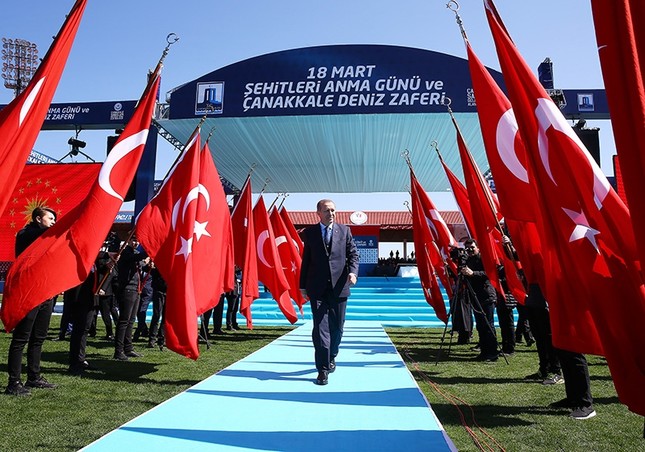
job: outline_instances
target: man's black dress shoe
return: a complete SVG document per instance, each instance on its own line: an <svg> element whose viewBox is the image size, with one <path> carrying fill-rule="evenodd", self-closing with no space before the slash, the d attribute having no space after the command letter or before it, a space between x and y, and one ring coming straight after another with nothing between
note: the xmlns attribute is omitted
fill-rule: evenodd
<svg viewBox="0 0 645 452"><path fill-rule="evenodd" d="M329 373L333 373L336 369L336 364L334 359L332 358L330 362L330 368Z"/></svg>
<svg viewBox="0 0 645 452"><path fill-rule="evenodd" d="M319 371L319 372L315 382L318 385L326 385L328 382L328 372L323 370Z"/></svg>

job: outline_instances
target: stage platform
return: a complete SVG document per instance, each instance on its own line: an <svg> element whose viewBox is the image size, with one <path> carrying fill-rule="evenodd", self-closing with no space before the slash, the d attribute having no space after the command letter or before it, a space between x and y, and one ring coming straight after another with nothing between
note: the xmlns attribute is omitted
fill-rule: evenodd
<svg viewBox="0 0 645 452"><path fill-rule="evenodd" d="M314 385L317 373L313 364L313 348L311 344L311 322L307 323L236 363L161 404L87 446L82 451L148 450L161 451L327 451L452 451L456 450L380 323L365 321L347 321L336 370L330 377L328 386Z"/></svg>

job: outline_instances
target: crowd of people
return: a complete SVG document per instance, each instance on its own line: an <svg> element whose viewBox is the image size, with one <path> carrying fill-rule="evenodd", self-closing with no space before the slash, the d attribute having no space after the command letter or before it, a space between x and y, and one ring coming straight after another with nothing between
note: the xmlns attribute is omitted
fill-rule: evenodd
<svg viewBox="0 0 645 452"><path fill-rule="evenodd" d="M87 278L81 284L62 293L63 306L58 336L54 340L70 340L68 373L81 376L85 371L95 369L86 358L86 348L88 337L95 337L99 315L105 327L105 340L114 343L114 360L125 361L143 356L134 346L135 341L146 340L148 348L164 350L164 316L166 297L166 282L140 245L135 234L131 233L122 248L116 233L111 233L100 250ZM5 394L18 396L29 395L32 388L55 389L57 385L48 381L39 371L43 344L47 337L53 310L59 295L38 305L14 328L8 355L8 381ZM241 282L241 274L238 269L236 273L236 289L223 295L219 304L201 317L205 339L211 337L203 322L206 318L213 317L213 334L222 334L222 320L224 300L228 301L227 318L227 330L239 330L236 317L239 306ZM32 211L32 221L19 231L16 237L15 254L19 255L44 232L56 223L56 212L46 207L38 207ZM22 365L25 346L27 350L27 377L24 385L22 378ZM147 312L152 302L152 320L147 324Z"/></svg>
<svg viewBox="0 0 645 452"><path fill-rule="evenodd" d="M450 254L458 269L458 274L454 276L454 295L449 307L452 318L452 332L458 335L457 344L469 344L472 337L473 316L479 342L471 349L479 354L472 359L490 363L496 362L501 357L514 356L516 343L525 342L527 346L536 345L538 358L538 372L525 376L527 380L537 381L544 385L565 384L566 397L551 404L552 408L570 408L570 417L580 420L588 419L596 415L593 405L588 368L584 355L555 348L552 341L548 303L537 283L528 283L527 295L523 303L518 303L506 283L505 269L502 265L496 269L503 293L495 289L485 270L477 242L471 238L464 241L464 252L457 248ZM499 322L501 344L498 340L494 322L495 311ZM510 254L514 252L510 238L504 235L504 240L508 245ZM518 308L518 319L516 327L513 310Z"/></svg>
<svg viewBox="0 0 645 452"><path fill-rule="evenodd" d="M555 348L552 343L548 304L538 284L527 283L527 298L519 304L509 290L503 265L496 269L500 285L497 290L485 270L477 242L469 237L462 248L454 248L450 255L458 271L452 275L454 295L450 301L451 333L458 333L457 344L470 344L475 324L478 340L472 350L478 353L474 360L492 363L514 354L516 344L525 341L527 346L537 345L538 371L525 378L547 385L565 384L566 397L551 406L570 409L573 419L588 419L595 416L585 355ZM114 360L123 361L143 356L134 349L134 341L146 338L148 348L164 347L164 309L166 298L166 283L147 254L142 250L135 234L131 233L123 247L111 236L100 251L87 279L80 285L66 291L63 296L64 306L58 340L64 340L70 333L69 372L79 376L92 367L86 358L87 337L96 334L96 324L99 313L105 325L106 339L114 343ZM321 222L303 230L304 245L300 284L303 296L309 300L314 321L312 336L316 368L319 372L315 382L326 386L330 374L336 370L336 358L342 338L346 307L351 288L358 279L358 252L349 228L335 222L335 204L330 200L321 200L316 207ZM54 389L56 385L46 380L40 373L40 358L56 299L49 299L34 308L14 329L8 356L8 384L4 393L12 395L28 395L31 388ZM223 334L224 306L226 301L226 328L230 331L238 330L237 317L241 293L241 270L236 268L235 289L221 295L219 304L201 315L200 335L204 340ZM32 214L32 221L16 235L16 257L56 221L56 212L45 207L37 207ZM27 346L27 380L22 384L22 358ZM499 342L494 321L496 311L502 337ZM153 306L152 321L147 325L146 318L150 302ZM396 253L391 253L389 263L403 262ZM510 238L503 236L510 253L514 252ZM514 309L518 309L518 324L514 322ZM213 319L212 333L208 325Z"/></svg>

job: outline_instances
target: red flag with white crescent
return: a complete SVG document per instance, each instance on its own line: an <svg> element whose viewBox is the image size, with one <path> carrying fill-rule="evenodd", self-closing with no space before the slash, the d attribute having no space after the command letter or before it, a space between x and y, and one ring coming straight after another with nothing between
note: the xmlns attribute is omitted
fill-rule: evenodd
<svg viewBox="0 0 645 452"><path fill-rule="evenodd" d="M275 235L276 245L278 250L284 273L289 283L289 293L291 297L296 303L302 314L302 307L306 302L299 289L300 271L302 262L302 258L296 245L286 227L278 210L273 208L269 217Z"/></svg>
<svg viewBox="0 0 645 452"><path fill-rule="evenodd" d="M528 174L537 194L542 245L549 250L553 260L545 263L549 269L547 284L544 291L549 302L554 346L582 353L605 354L619 398L632 411L645 416L645 393L641 390L645 383L645 356L642 352L642 325L645 321L645 293L629 212L558 108L535 77L506 32L492 0L485 0L487 18L492 32L509 96L527 153ZM576 337L572 332L575 327L580 335ZM627 312L629 322L624 321Z"/></svg>
<svg viewBox="0 0 645 452"><path fill-rule="evenodd" d="M430 255L434 257L432 264L434 268L449 296L452 297L452 285L448 275L447 266L451 268L453 274L457 275L457 265L449 258L451 248L459 245L452 235L440 213L417 179L413 171L410 171L412 198L415 202L415 192L419 202L418 207L420 208L432 240L435 251Z"/></svg>
<svg viewBox="0 0 645 452"><path fill-rule="evenodd" d="M289 295L289 283L284 273L277 248L275 236L269 220L265 205L261 195L253 209L253 217L255 232L257 255L258 275L259 279L267 288L277 302L280 309L290 323L295 323L298 318Z"/></svg>
<svg viewBox="0 0 645 452"><path fill-rule="evenodd" d="M231 218L233 233L235 264L242 269L242 295L240 303L240 313L247 319L247 328L253 328L252 319L251 306L254 300L259 297L259 288L257 258L253 212L251 181L249 176L243 186L239 199L234 208Z"/></svg>
<svg viewBox="0 0 645 452"><path fill-rule="evenodd" d="M424 290L424 295L428 304L432 306L438 319L447 324L448 318L442 294L441 294L435 271L436 267L433 263L438 255L438 250L434 241L425 215L423 206L420 200L418 191L419 185L412 182L411 190L412 206L413 232L417 265L422 286ZM443 283L445 288L449 287L450 283ZM414 177L411 171L411 177Z"/></svg>
<svg viewBox="0 0 645 452"><path fill-rule="evenodd" d="M70 288L78 285L86 279L104 240L108 234L136 173L145 146L154 109L160 80L161 63L153 73L132 117L103 164L97 179L84 202L71 211L30 245L16 260L7 274L3 301L0 315L7 331L11 331L20 320L32 309L44 301Z"/></svg>
<svg viewBox="0 0 645 452"><path fill-rule="evenodd" d="M305 246L304 245L296 229L291 220L288 212L286 208L282 206L279 211L279 213L291 238L296 246L296 247L301 257Z"/></svg>
<svg viewBox="0 0 645 452"><path fill-rule="evenodd" d="M171 170L164 183L150 203L146 205L137 218L136 228L137 236L142 246L154 262L167 284L167 300L165 308L165 332L166 344L169 349L192 359L197 359L199 355L196 299L195 292L195 273L198 269L192 252L197 248L198 240L203 248L205 235L209 233L207 221L204 226L198 226L197 211L206 209L204 204L210 205L210 195L207 189L199 184L200 166L200 136L197 130L186 145L185 150ZM209 279L214 279L211 274Z"/></svg>
<svg viewBox="0 0 645 452"><path fill-rule="evenodd" d="M12 199L10 195L14 189L43 124L72 46L86 6L86 0L77 0L68 15L61 29L25 90L0 112L0 215L5 209L8 202Z"/></svg>

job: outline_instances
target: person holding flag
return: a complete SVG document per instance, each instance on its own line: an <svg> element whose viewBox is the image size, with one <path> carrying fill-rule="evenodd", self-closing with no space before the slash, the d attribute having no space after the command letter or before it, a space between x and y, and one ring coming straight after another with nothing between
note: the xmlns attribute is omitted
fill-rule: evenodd
<svg viewBox="0 0 645 452"><path fill-rule="evenodd" d="M57 387L40 375L40 363L43 344L46 338L53 309L53 298L49 298L36 306L19 322L13 330L12 339L10 344L7 364L9 380L4 394L21 396L30 394L29 387L51 389ZM17 233L15 247L16 257L20 254L42 234L56 222L56 212L48 207L36 207L32 212L32 221ZM25 345L27 345L27 351L28 373L26 385L21 383L22 363L22 356Z"/></svg>

